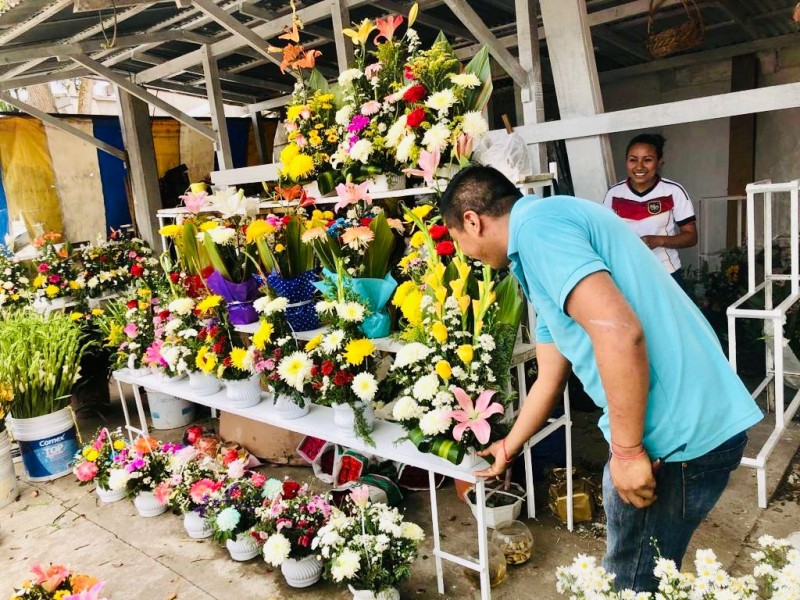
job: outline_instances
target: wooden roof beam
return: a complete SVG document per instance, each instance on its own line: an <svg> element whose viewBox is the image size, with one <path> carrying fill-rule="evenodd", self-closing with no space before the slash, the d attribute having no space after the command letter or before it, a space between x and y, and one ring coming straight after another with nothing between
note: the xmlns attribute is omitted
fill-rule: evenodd
<svg viewBox="0 0 800 600"><path fill-rule="evenodd" d="M719 0L717 3L723 11L743 29L751 40L756 40L762 37L756 28L752 25L748 16L744 14L740 7L730 0Z"/></svg>
<svg viewBox="0 0 800 600"><path fill-rule="evenodd" d="M73 0L57 0L50 4L27 20L12 27L0 35L0 48L49 19L65 8L72 4Z"/></svg>

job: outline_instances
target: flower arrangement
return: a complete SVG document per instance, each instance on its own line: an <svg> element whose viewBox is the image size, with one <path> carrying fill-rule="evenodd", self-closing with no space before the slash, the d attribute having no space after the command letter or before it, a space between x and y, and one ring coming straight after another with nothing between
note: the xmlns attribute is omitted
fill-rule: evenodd
<svg viewBox="0 0 800 600"><path fill-rule="evenodd" d="M166 498L169 508L174 512L180 514L195 510L206 505L210 501L212 494L224 486L226 477L226 470L223 464L215 458L201 453L192 446L186 446L173 455L170 465L170 477L159 484L156 488L157 497Z"/></svg>
<svg viewBox="0 0 800 600"><path fill-rule="evenodd" d="M211 523L214 533L214 539L220 543L224 543L229 540L234 540L241 535L249 535L254 527L258 522L258 511L264 503L264 485L267 479L259 473L252 473L249 478L241 479L232 482L212 494L205 508L205 517Z"/></svg>
<svg viewBox="0 0 800 600"><path fill-rule="evenodd" d="M614 575L607 573L603 567L598 566L595 557L579 554L571 565L559 567L556 571L556 588L558 593L579 600L587 599L606 600L674 600L689 598L702 598L706 600L723 600L728 599L753 600L760 599L787 600L800 597L800 551L792 547L790 542L765 535L759 538L758 542L761 549L750 556L757 562L752 574L739 577L732 576L725 571L712 550L698 550L694 561L695 573L681 573L673 561L663 558L657 559L653 573L658 582L657 594L614 589Z"/></svg>
<svg viewBox="0 0 800 600"><path fill-rule="evenodd" d="M98 325L106 340L106 345L113 349L113 361L115 368L143 369L147 363L147 350L156 339L154 319L158 312L159 300L148 287L132 290L128 298L106 304L105 314L98 319Z"/></svg>
<svg viewBox="0 0 800 600"><path fill-rule="evenodd" d="M139 437L123 458L126 477L126 494L130 499L143 492L154 492L161 483L169 479L171 458L182 448L179 444L163 443L153 438ZM164 505L168 499L168 495L163 494L157 498ZM109 477L110 490L112 481L110 472Z"/></svg>
<svg viewBox="0 0 800 600"><path fill-rule="evenodd" d="M46 566L39 564L34 564L31 568L34 577L15 590L11 600L106 600L99 596L105 582L88 575L76 573L66 566L50 564Z"/></svg>
<svg viewBox="0 0 800 600"><path fill-rule="evenodd" d="M300 484L289 479L275 486L276 480L270 480L264 491L271 491L273 495L267 497L267 503L258 511L260 520L255 530L255 535L263 542L263 554L265 561L273 566L278 567L287 559L298 560L314 554L312 543L317 533L327 522L332 510L327 494L317 495L310 492L307 484Z"/></svg>
<svg viewBox="0 0 800 600"><path fill-rule="evenodd" d="M349 585L352 590L370 590L377 593L393 588L410 575L410 566L416 558L418 545L425 538L422 529L412 522L404 521L403 517L397 510L381 503L369 502L369 488L361 486L352 491L343 509L333 509L329 522L319 530L311 548L318 550L325 565L324 577L332 582Z"/></svg>
<svg viewBox="0 0 800 600"><path fill-rule="evenodd" d="M0 307L14 307L27 305L29 303L32 293L30 288L31 282L26 269L18 262L14 260L9 252L4 246L0 245Z"/></svg>
<svg viewBox="0 0 800 600"><path fill-rule="evenodd" d="M81 270L76 280L87 296L94 298L106 294L122 292L134 279L148 280L157 273L158 262L151 250L143 240L136 238L125 238L118 232L112 232L111 237L107 240L101 236L95 243L80 247L76 252L76 258Z"/></svg>
<svg viewBox="0 0 800 600"><path fill-rule="evenodd" d="M89 345L80 327L67 316L61 313L52 313L47 317L28 311L15 311L0 315L0 385L8 386L14 392L10 408L15 418L31 418L52 413L69 406L73 387L79 378L81 360Z"/></svg>
<svg viewBox="0 0 800 600"><path fill-rule="evenodd" d="M76 454L73 472L82 486L93 482L104 489L109 489L109 477L111 469L119 465L114 459L128 447L120 428L110 431L104 427L99 430L93 439Z"/></svg>
<svg viewBox="0 0 800 600"><path fill-rule="evenodd" d="M72 249L69 243L61 243L61 235L56 233L50 233L34 241L34 246L39 250L34 263L37 274L31 283L37 297L49 300L61 297L81 294L82 287L77 278L77 272L72 259Z"/></svg>

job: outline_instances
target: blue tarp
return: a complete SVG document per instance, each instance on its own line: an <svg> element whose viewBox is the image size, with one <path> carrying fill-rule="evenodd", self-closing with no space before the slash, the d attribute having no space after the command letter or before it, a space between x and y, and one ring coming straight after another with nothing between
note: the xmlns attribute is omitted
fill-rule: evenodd
<svg viewBox="0 0 800 600"><path fill-rule="evenodd" d="M131 216L129 211L125 184L126 172L124 164L122 160L98 149L98 161L104 200L106 219L106 227L116 229L123 225L131 224ZM92 118L94 136L103 141L119 149L124 150L120 121L117 117L109 117L97 116Z"/></svg>

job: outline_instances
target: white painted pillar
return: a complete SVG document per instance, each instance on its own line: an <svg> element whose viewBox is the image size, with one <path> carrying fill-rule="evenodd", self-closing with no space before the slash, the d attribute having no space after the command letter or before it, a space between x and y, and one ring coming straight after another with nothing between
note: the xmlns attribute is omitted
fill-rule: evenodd
<svg viewBox="0 0 800 600"><path fill-rule="evenodd" d="M585 0L539 0L556 90L561 119L593 115L604 112L590 29L588 23ZM569 160L575 195L601 203L609 186L615 179L614 168L608 136L593 136L565 141Z"/></svg>
<svg viewBox="0 0 800 600"><path fill-rule="evenodd" d="M234 168L225 114L217 61L208 44L203 46L202 60L205 79L205 84L213 130L216 135L214 146L217 158L219 170L228 170Z"/></svg>
<svg viewBox="0 0 800 600"><path fill-rule="evenodd" d="M519 61L523 69L527 72L529 85L517 88L521 105L521 117L517 123L528 124L541 123L545 121L537 19L538 15L538 0L515 0L515 14L517 22ZM532 160L534 173L547 173L547 157L545 144L534 144L529 146Z"/></svg>
<svg viewBox="0 0 800 600"><path fill-rule="evenodd" d="M343 34L343 30L351 26L349 11L347 3L342 0L331 0L331 14L334 33L337 58L337 63L340 73L348 69L350 61L354 54L353 44L351 39Z"/></svg>

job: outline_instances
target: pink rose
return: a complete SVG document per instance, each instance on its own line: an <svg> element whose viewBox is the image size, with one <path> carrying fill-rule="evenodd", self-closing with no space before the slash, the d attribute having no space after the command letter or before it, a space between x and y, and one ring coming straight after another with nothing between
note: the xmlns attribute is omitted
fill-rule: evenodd
<svg viewBox="0 0 800 600"><path fill-rule="evenodd" d="M93 480L96 476L98 472L98 466L93 462L87 461L80 464L79 466L75 468L74 473L80 482L88 482Z"/></svg>

